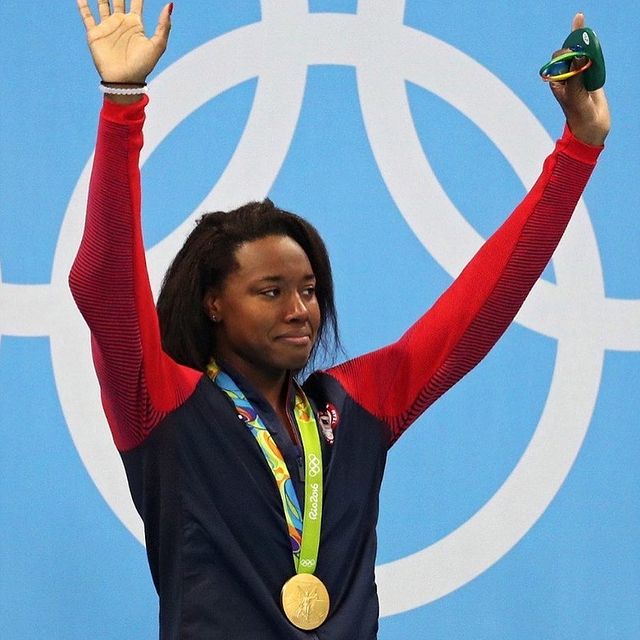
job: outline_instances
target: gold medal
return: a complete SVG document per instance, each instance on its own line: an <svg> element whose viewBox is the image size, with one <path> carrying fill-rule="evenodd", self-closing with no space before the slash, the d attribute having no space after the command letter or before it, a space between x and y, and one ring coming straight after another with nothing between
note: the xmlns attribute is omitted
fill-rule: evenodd
<svg viewBox="0 0 640 640"><path fill-rule="evenodd" d="M295 626L303 630L311 630L320 626L327 618L330 606L329 595L322 581L312 574L302 573L295 575L284 584L281 593L282 607L289 621Z"/></svg>

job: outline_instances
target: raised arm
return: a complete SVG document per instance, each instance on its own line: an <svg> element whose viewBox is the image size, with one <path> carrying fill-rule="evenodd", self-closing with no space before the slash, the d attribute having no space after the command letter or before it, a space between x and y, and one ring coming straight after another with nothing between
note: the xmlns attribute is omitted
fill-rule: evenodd
<svg viewBox="0 0 640 640"><path fill-rule="evenodd" d="M609 112L603 90L588 94L578 76L565 83L551 87L567 118L567 126L554 151L545 162L541 176L522 202L505 222L483 246L454 282L427 313L421 318L395 343L329 370L356 402L388 424L392 443L429 406L474 367L488 352L507 328L550 259L564 231L595 164L610 126ZM578 13L571 25L575 29L584 25L584 17Z"/></svg>
<svg viewBox="0 0 640 640"><path fill-rule="evenodd" d="M201 374L176 364L162 352L156 312L148 279L140 220L140 178L138 166L146 97L139 96L107 96L101 114L83 238L70 275L71 293L91 329L93 358L100 383L103 404L116 444L120 450L130 449L140 443L168 412L175 408L191 393ZM131 12L124 14L124 2L115 1L112 12L107 1L99 3L101 21L97 25L85 0L80 0L78 4L87 32L90 48L97 68L104 81L142 85L165 49L169 28L169 5L163 9L156 34L149 40L144 35L140 14L142 2L131 2Z"/></svg>

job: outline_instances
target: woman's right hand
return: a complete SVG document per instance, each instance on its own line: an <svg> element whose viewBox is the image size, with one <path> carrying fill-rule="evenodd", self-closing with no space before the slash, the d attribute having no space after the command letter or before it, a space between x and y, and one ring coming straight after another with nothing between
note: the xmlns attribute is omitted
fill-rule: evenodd
<svg viewBox="0 0 640 640"><path fill-rule="evenodd" d="M88 42L95 66L103 82L110 83L144 83L166 49L170 30L170 19L173 3L167 4L161 11L155 33L151 38L146 37L142 20L143 0L131 0L129 13L125 13L125 0L112 0L113 9L109 0L98 0L99 24L94 18L87 0L77 0L77 4L86 29Z"/></svg>

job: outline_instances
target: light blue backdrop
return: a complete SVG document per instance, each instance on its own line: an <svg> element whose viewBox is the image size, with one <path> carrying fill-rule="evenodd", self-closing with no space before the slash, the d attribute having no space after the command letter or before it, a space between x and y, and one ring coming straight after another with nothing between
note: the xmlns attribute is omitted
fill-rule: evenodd
<svg viewBox="0 0 640 640"><path fill-rule="evenodd" d="M335 269L343 336L350 356L392 341L437 297L463 262L519 200L563 126L559 109L536 71L566 36L574 10L582 9L604 44L609 74L607 89L615 122L607 147L559 253L519 318L487 360L428 412L392 450L382 496L378 557L382 639L634 639L640 637L640 423L639 150L638 3L518 1L511 9L501 1L430 3L416 0L177 0L170 46L152 84L147 143L152 152L144 168L144 225L153 273L159 274L181 236L176 230L192 212L265 195L314 221L327 240ZM157 603L117 459L105 433L88 362L87 336L69 301L64 279L81 229L80 217L100 98L74 2L1 2L0 235L0 634L5 640L156 638ZM151 28L163 3L146 0L147 25Z"/></svg>

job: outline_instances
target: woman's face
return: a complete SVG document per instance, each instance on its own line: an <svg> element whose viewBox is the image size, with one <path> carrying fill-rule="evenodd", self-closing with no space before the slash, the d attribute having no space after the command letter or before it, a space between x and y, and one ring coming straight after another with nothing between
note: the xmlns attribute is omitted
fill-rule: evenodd
<svg viewBox="0 0 640 640"><path fill-rule="evenodd" d="M220 291L210 293L205 301L207 311L216 317L215 339L216 355L256 384L265 379L276 379L288 370L301 369L306 364L316 339L320 323L320 312L315 293L315 277L308 258L301 246L288 236L268 236L241 245L234 254L239 267L227 277Z"/></svg>

